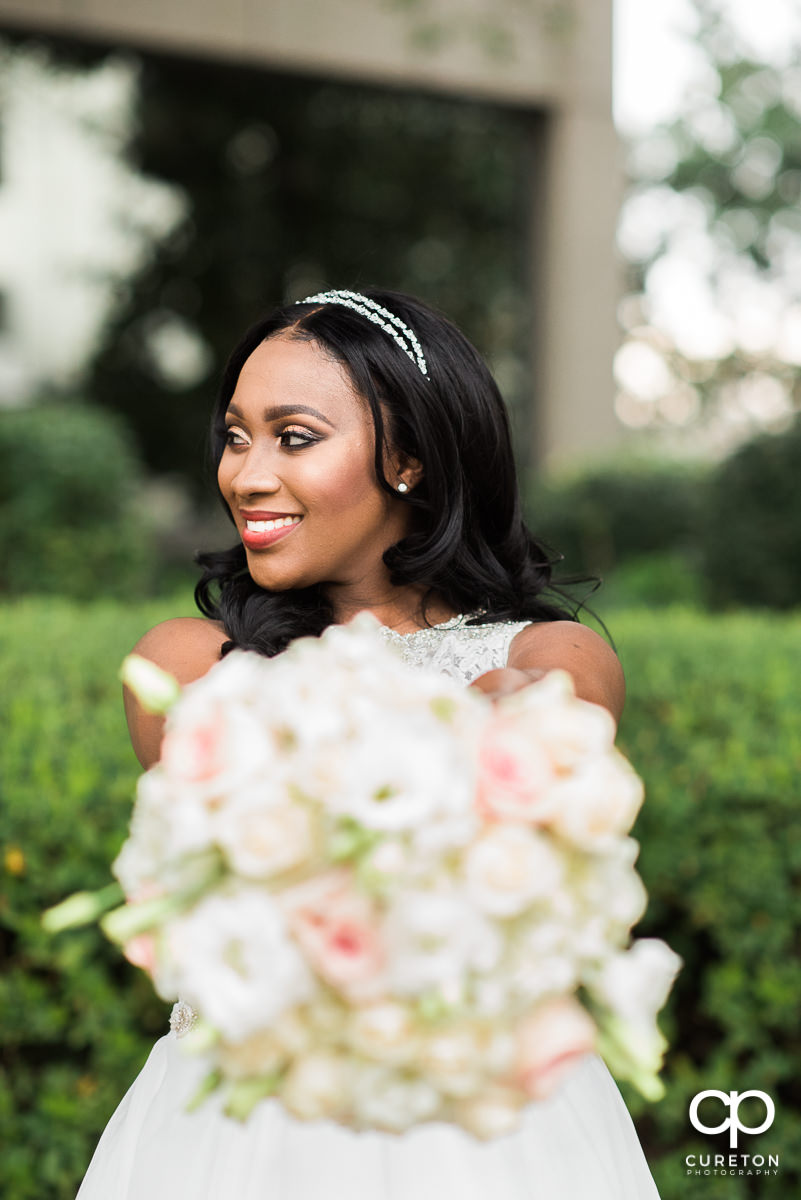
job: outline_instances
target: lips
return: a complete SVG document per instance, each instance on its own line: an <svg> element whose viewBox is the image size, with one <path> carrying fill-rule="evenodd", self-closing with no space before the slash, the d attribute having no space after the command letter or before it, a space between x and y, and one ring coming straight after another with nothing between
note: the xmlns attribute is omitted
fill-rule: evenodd
<svg viewBox="0 0 801 1200"><path fill-rule="evenodd" d="M290 517L300 515L289 512L276 512L264 510L240 510L240 514L243 519L247 521L254 520L266 520Z"/></svg>
<svg viewBox="0 0 801 1200"><path fill-rule="evenodd" d="M301 523L302 518L299 514L277 513L270 513L263 511L248 511L241 514L245 519L246 524L241 533L243 544L250 549L263 549L288 536Z"/></svg>

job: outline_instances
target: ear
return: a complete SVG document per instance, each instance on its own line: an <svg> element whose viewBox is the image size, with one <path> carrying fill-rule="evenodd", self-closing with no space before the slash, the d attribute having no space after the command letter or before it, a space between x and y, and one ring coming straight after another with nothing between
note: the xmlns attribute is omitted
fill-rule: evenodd
<svg viewBox="0 0 801 1200"><path fill-rule="evenodd" d="M416 458L401 456L390 459L386 476L391 485L396 489L402 484L406 485L401 490L407 493L412 491L422 478L424 473L422 465Z"/></svg>

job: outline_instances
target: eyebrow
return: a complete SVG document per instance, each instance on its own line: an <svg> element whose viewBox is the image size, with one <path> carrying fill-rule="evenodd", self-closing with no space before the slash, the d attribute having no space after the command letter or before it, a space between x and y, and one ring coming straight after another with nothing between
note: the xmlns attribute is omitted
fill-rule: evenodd
<svg viewBox="0 0 801 1200"><path fill-rule="evenodd" d="M331 421L320 412L311 406L297 404L295 405L279 405L266 408L263 413L263 421L268 422L300 413L314 416L334 429L335 427ZM234 402L228 404L227 412L244 420L244 415Z"/></svg>

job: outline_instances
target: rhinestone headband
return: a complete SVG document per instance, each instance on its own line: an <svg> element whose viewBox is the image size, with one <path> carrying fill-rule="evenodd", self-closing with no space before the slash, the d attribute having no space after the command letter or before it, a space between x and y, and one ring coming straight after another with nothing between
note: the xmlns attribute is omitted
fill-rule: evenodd
<svg viewBox="0 0 801 1200"><path fill-rule="evenodd" d="M419 342L413 331L398 316L363 294L345 290L332 290L312 295L295 303L299 304L322 303L336 304L347 307L365 317L390 335L397 344L415 364L424 376L428 376L427 364Z"/></svg>

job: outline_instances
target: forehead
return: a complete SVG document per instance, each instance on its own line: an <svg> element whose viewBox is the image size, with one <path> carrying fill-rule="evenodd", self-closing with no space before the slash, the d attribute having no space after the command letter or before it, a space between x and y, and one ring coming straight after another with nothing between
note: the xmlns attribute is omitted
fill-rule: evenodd
<svg viewBox="0 0 801 1200"><path fill-rule="evenodd" d="M341 416L365 414L366 402L355 389L346 368L318 343L282 334L261 342L244 363L231 400L240 408L274 405L312 404L328 414L332 412Z"/></svg>

